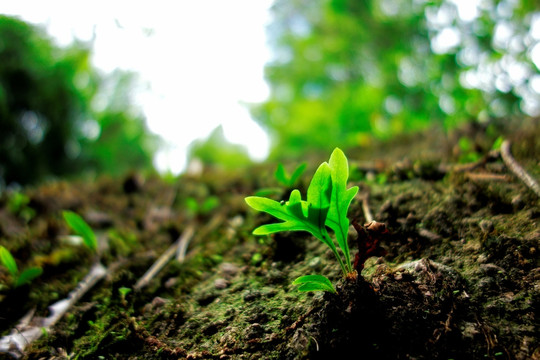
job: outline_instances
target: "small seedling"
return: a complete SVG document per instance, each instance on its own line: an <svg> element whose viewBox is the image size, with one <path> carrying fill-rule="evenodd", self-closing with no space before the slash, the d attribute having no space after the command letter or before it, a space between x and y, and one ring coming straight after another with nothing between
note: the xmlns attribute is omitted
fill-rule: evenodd
<svg viewBox="0 0 540 360"><path fill-rule="evenodd" d="M192 216L201 215L207 215L213 210L219 206L220 204L219 198L215 196L210 196L199 202L196 198L192 197L188 197L185 202L185 205Z"/></svg>
<svg viewBox="0 0 540 360"><path fill-rule="evenodd" d="M16 191L10 194L8 198L7 208L11 213L20 217L27 222L34 218L36 214L35 210L29 206L30 198L25 194Z"/></svg>
<svg viewBox="0 0 540 360"><path fill-rule="evenodd" d="M304 172L306 170L307 164L305 163L300 164L293 172L291 175L288 174L281 162L276 169L275 176L278 182L287 187L292 187L297 181Z"/></svg>
<svg viewBox="0 0 540 360"><path fill-rule="evenodd" d="M10 252L4 247L0 245L0 261L6 268L12 277L13 279L13 285L15 288L31 282L34 279L42 274L43 270L39 267L31 267L20 272L17 265L15 260Z"/></svg>
<svg viewBox="0 0 540 360"><path fill-rule="evenodd" d="M265 235L282 231L307 231L329 247L337 258L344 276L348 276L354 273L350 257L350 252L347 240L349 225L347 214L350 203L358 191L358 187L347 188L347 181L349 174L347 158L340 149L336 148L331 155L329 162L322 163L315 173L307 190L307 200L303 200L299 189L292 190L288 201L279 202L268 198L254 196L248 197L245 200L249 206L258 211L265 212L284 222L262 225L252 232L256 235ZM293 283L300 285L299 291L314 291L319 290L336 292L329 279L321 275L308 275L297 278ZM335 241L331 238L328 232L328 227L335 233ZM341 253L337 252L336 241Z"/></svg>
<svg viewBox="0 0 540 360"><path fill-rule="evenodd" d="M126 296L133 290L130 288L124 287L120 287L118 290L119 293L121 298L121 302L123 306L127 306Z"/></svg>
<svg viewBox="0 0 540 360"><path fill-rule="evenodd" d="M69 211L63 211L63 216L65 220L68 225L77 235L81 236L85 245L93 251L96 252L97 250L97 240L95 235L93 231L89 225L77 214L73 212Z"/></svg>

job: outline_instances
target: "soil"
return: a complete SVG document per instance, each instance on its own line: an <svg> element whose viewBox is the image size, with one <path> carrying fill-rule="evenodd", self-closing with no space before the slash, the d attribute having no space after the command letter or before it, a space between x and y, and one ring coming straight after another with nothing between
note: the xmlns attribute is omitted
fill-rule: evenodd
<svg viewBox="0 0 540 360"><path fill-rule="evenodd" d="M8 335L24 315L33 309L35 316L47 317L49 305L66 297L98 259L88 248L74 242L62 217L62 209L80 213L98 234L100 259L108 274L83 296L51 329L43 329L41 338L24 348L23 359L324 359L342 357L364 359L540 359L539 319L540 291L540 202L538 196L515 176L491 148L499 135L511 141L513 158L535 179L540 179L540 119L527 119L505 124L470 125L448 134L434 130L347 150L351 174L349 185L358 185L361 190L351 206L349 218L360 224L368 223L363 197L375 220L387 229L374 235L381 248L364 262L357 277L343 278L331 250L305 232L283 233L257 238L251 232L257 226L274 220L247 207L243 198L269 188L275 200L286 199L291 189L282 188L274 178L275 162L231 171L213 168L171 179L133 173L121 179L104 177L75 181L53 181L36 187L4 191L0 199L0 244L10 250L21 269L40 265L44 273L27 285L14 288L8 271L0 266L0 336ZM184 261L170 260L144 287L136 284L154 262L191 228L195 228ZM298 275L324 274L334 282L338 293L300 293L291 283ZM307 170L297 185L304 195L313 170L330 154L313 154ZM358 251L356 231L351 227L350 243L353 255Z"/></svg>

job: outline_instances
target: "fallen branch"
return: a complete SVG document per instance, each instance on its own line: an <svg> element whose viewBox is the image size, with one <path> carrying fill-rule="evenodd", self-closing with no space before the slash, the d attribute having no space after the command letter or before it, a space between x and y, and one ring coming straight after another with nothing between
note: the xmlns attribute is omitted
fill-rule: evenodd
<svg viewBox="0 0 540 360"><path fill-rule="evenodd" d="M510 149L511 145L509 140L504 140L501 146L501 156L504 162L509 169L521 180L534 192L540 197L540 186L533 177L529 175L516 161L511 154Z"/></svg>
<svg viewBox="0 0 540 360"><path fill-rule="evenodd" d="M37 339L55 325L70 308L91 288L101 279L106 275L107 269L99 262L94 264L89 273L84 279L79 282L75 289L70 292L66 298L56 302L49 307L50 314L47 318L39 317L33 318L33 309L22 318L17 326L12 330L10 334L5 336L0 339L0 353L7 353L18 359L23 356L25 347Z"/></svg>

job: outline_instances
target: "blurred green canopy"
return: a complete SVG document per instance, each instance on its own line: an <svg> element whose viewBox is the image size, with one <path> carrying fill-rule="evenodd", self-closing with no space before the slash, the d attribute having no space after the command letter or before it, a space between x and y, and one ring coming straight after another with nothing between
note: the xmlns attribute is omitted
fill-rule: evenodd
<svg viewBox="0 0 540 360"><path fill-rule="evenodd" d="M315 150L327 152L338 146L344 149L368 144L373 137L388 139L397 134L419 130L435 125L450 129L465 122L479 122L540 114L540 13L537 2L530 0L325 0L316 2L300 0L276 0L272 7L273 23L267 28L274 57L266 66L266 78L271 90L269 99L261 104L249 104L252 115L273 139L271 157L301 157ZM0 183L34 183L50 177L97 173L121 174L131 169L150 169L158 140L146 130L144 115L133 104L130 95L137 74L116 71L108 75L100 74L90 63L92 43L77 42L65 48L57 47L43 30L14 18L0 16ZM190 154L209 164L225 163L229 168L250 163L245 150L228 143L218 128L207 140L194 143Z"/></svg>
<svg viewBox="0 0 540 360"><path fill-rule="evenodd" d="M348 147L366 144L372 135L387 138L399 133L419 130L435 124L450 129L463 122L483 122L493 119L540 114L540 13L537 2L524 0L449 0L439 1L417 0L327 0L323 1L277 0L272 8L274 20L269 30L275 58L266 66L266 76L271 88L269 101L251 107L252 114L262 126L270 132L274 142L273 155L300 155L315 149L331 150L335 146Z"/></svg>
<svg viewBox="0 0 540 360"><path fill-rule="evenodd" d="M15 18L0 16L0 185L13 183L26 184L35 183L50 177L76 175L83 173L99 173L120 174L132 168L144 169L152 166L152 158L156 139L146 131L144 119L128 97L135 75L119 71L107 76L101 74L90 64L91 44L75 43L66 48L57 47L43 30Z"/></svg>

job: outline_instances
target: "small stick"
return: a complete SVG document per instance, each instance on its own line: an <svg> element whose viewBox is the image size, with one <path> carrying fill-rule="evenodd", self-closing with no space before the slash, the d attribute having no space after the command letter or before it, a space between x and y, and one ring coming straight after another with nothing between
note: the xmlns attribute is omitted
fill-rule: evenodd
<svg viewBox="0 0 540 360"><path fill-rule="evenodd" d="M134 287L135 290L139 290L147 285L150 281L164 266L174 255L176 253L180 243L181 237L177 241L168 248L154 263L147 271L137 282Z"/></svg>
<svg viewBox="0 0 540 360"><path fill-rule="evenodd" d="M373 217L369 207L368 199L369 197L369 193L366 192L361 195L362 203L362 209L364 214L365 220L366 218L366 223L370 223L373 221Z"/></svg>
<svg viewBox="0 0 540 360"><path fill-rule="evenodd" d="M185 259L186 251L187 253L187 248L193 236L195 229L195 228L194 224L190 224L184 231L178 241L177 255L176 257L177 261L181 262Z"/></svg>
<svg viewBox="0 0 540 360"><path fill-rule="evenodd" d="M55 325L72 306L91 288L101 279L106 275L107 270L101 263L97 262L93 266L90 271L65 298L54 303L49 308L50 314L47 318L37 317L33 318L33 313L29 313L22 318L19 324L10 334L5 336L0 339L0 353L8 353L17 358L24 356L24 351L25 347L40 337L45 332ZM32 317L32 321L28 320Z"/></svg>
<svg viewBox="0 0 540 360"><path fill-rule="evenodd" d="M509 140L504 140L501 146L501 155L504 162L511 171L521 180L533 191L540 197L540 186L533 177L529 175L516 161L511 154L510 149L511 145Z"/></svg>
<svg viewBox="0 0 540 360"><path fill-rule="evenodd" d="M444 166L442 167L442 171L446 173L450 171L457 172L469 172L486 164L495 160L499 158L499 152L495 150L492 150L485 155L480 159L476 161L469 163L464 164L460 164L448 167Z"/></svg>
<svg viewBox="0 0 540 360"><path fill-rule="evenodd" d="M505 175L489 173L484 172L478 173L472 173L468 172L464 175L468 178L474 181L499 181L508 182L510 179L508 175Z"/></svg>

